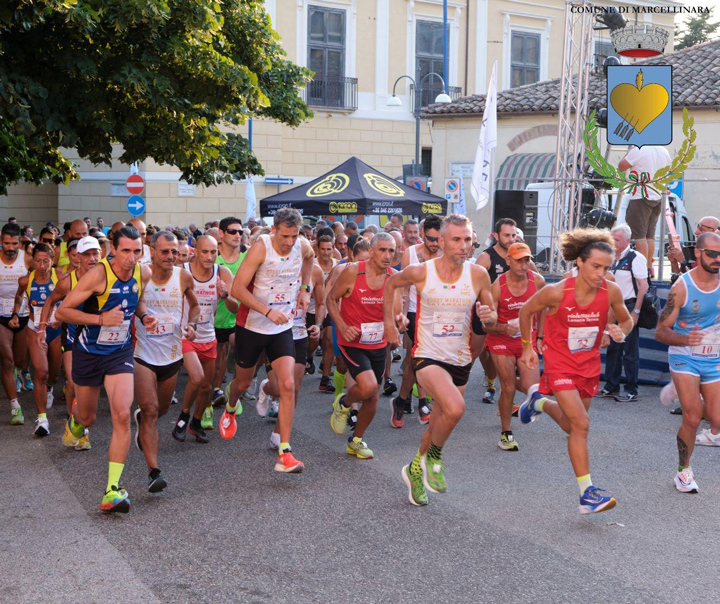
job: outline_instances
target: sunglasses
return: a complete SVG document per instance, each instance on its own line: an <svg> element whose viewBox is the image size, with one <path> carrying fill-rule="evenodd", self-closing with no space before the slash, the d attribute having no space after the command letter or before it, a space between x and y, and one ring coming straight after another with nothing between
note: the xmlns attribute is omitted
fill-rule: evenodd
<svg viewBox="0 0 720 604"><path fill-rule="evenodd" d="M714 259L720 257L720 251L703 249L704 248L696 248L697 250L706 254L709 258Z"/></svg>
<svg viewBox="0 0 720 604"><path fill-rule="evenodd" d="M428 242L434 243L438 242L439 238L440 237L434 237L427 235L425 235L425 240L430 241Z"/></svg>
<svg viewBox="0 0 720 604"><path fill-rule="evenodd" d="M474 249L479 249L477 248L481 247L481 244L477 242L476 242L472 244L472 245Z"/></svg>
<svg viewBox="0 0 720 604"><path fill-rule="evenodd" d="M695 223L696 230L699 230L703 232L714 232L716 229L714 227L700 223Z"/></svg>
<svg viewBox="0 0 720 604"><path fill-rule="evenodd" d="M238 233L242 233L242 229L229 229L225 230L225 233L232 235L237 235Z"/></svg>

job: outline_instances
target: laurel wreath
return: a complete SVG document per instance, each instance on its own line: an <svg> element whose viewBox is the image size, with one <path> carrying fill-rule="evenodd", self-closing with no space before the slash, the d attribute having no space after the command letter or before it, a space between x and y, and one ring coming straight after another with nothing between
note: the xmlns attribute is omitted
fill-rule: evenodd
<svg viewBox="0 0 720 604"><path fill-rule="evenodd" d="M659 195L667 189L672 182L681 178L683 174L694 157L697 147L695 143L697 134L694 128L694 119L689 113L687 108L683 108L683 131L685 138L678 153L672 160L669 166L659 169L651 178L645 173L638 175L636 171L626 175L607 162L601 152L597 141L599 128L596 121L596 113L594 109L586 122L583 134L583 138L586 149L586 156L590 165L603 179L607 183L622 192L632 188L639 188L643 198L646 198L646 189L650 189Z"/></svg>

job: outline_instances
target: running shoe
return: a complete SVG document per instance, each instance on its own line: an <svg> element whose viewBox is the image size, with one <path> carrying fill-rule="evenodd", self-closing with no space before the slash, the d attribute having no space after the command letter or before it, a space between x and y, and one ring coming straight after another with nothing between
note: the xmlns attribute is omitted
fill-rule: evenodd
<svg viewBox="0 0 720 604"><path fill-rule="evenodd" d="M698 485L695 482L693 470L689 467L677 473L674 479L677 490L684 493L699 493Z"/></svg>
<svg viewBox="0 0 720 604"><path fill-rule="evenodd" d="M402 357L399 351L396 350L392 352L392 362L397 362L402 360Z"/></svg>
<svg viewBox="0 0 720 604"><path fill-rule="evenodd" d="M393 399L391 405L391 424L393 428L403 428L404 424L403 410L405 402L398 396Z"/></svg>
<svg viewBox="0 0 720 604"><path fill-rule="evenodd" d="M100 506L100 510L105 513L127 513L130 509L130 502L128 494L125 490L113 485L110 490L106 491Z"/></svg>
<svg viewBox="0 0 720 604"><path fill-rule="evenodd" d="M384 383L383 392L385 396L392 396L398 389L396 384L391 378L387 378Z"/></svg>
<svg viewBox="0 0 720 604"><path fill-rule="evenodd" d="M86 451L91 449L91 444L89 438L89 431L85 428L83 435L77 442L74 447L76 451Z"/></svg>
<svg viewBox="0 0 720 604"><path fill-rule="evenodd" d="M179 402L175 392L174 391L171 400L171 404L174 405L178 404L178 402Z"/></svg>
<svg viewBox="0 0 720 604"><path fill-rule="evenodd" d="M620 394L618 390L612 391L604 388L599 392L597 396L603 398L614 398Z"/></svg>
<svg viewBox="0 0 720 604"><path fill-rule="evenodd" d="M527 424L537 420L539 415L543 412L535 410L535 402L546 397L538 392L538 384L531 386L528 390L528 397L520 406L518 413L520 419L522 423Z"/></svg>
<svg viewBox="0 0 720 604"><path fill-rule="evenodd" d="M625 393L614 397L615 401L620 402L629 402L636 401L638 397L638 395L637 394L629 393Z"/></svg>
<svg viewBox="0 0 720 604"><path fill-rule="evenodd" d="M186 435L188 427L188 422L178 417L178 418L172 431L172 435L174 439L180 442L184 442L186 438Z"/></svg>
<svg viewBox="0 0 720 604"><path fill-rule="evenodd" d="M208 406L203 412L200 425L205 430L214 430L214 410L212 406Z"/></svg>
<svg viewBox="0 0 720 604"><path fill-rule="evenodd" d="M219 430L220 434L223 439L230 439L234 437L237 431L236 414L228 412L226 408L219 423Z"/></svg>
<svg viewBox="0 0 720 604"><path fill-rule="evenodd" d="M496 391L494 385L488 385L485 393L482 399L482 403L489 404L493 404Z"/></svg>
<svg viewBox="0 0 720 604"><path fill-rule="evenodd" d="M507 451L518 451L519 449L518 445L513 436L512 432L502 432L500 440L497 445L499 449Z"/></svg>
<svg viewBox="0 0 720 604"><path fill-rule="evenodd" d="M34 434L37 436L43 437L50 434L49 425L47 418L42 418L38 417L35 422L36 428L35 426Z"/></svg>
<svg viewBox="0 0 720 604"><path fill-rule="evenodd" d="M209 439L207 435L201 425L201 423L193 419L190 423L188 430L191 435L195 437L196 442L203 444L209 443Z"/></svg>
<svg viewBox="0 0 720 604"><path fill-rule="evenodd" d="M140 437L141 415L141 411L138 407L133 414L134 421L136 426L135 443L137 448L141 451L143 451L143 449Z"/></svg>
<svg viewBox="0 0 720 604"><path fill-rule="evenodd" d="M616 500L604 490L592 485L590 485L580 497L580 501L579 510L582 515L586 514L597 513L609 510L616 506Z"/></svg>
<svg viewBox="0 0 720 604"><path fill-rule="evenodd" d="M424 403L419 403L418 410L418 418L421 425L425 425L429 423L432 412L432 404L427 401L427 398Z"/></svg>
<svg viewBox="0 0 720 604"><path fill-rule="evenodd" d="M716 435L713 435L710 429L703 429L700 433L696 435L695 444L702 446L707 446L720 447L720 434Z"/></svg>
<svg viewBox="0 0 720 604"><path fill-rule="evenodd" d="M274 469L276 472L289 473L301 473L304 468L304 464L296 459L290 450L286 450L278 456Z"/></svg>
<svg viewBox="0 0 720 604"><path fill-rule="evenodd" d="M223 391L219 388L215 388L212 395L211 404L213 406L218 406L226 403L227 400Z"/></svg>
<svg viewBox="0 0 720 604"><path fill-rule="evenodd" d="M22 376L24 383L23 390L32 391L34 390L34 384L29 371L24 371L26 372L22 372Z"/></svg>
<svg viewBox="0 0 720 604"><path fill-rule="evenodd" d="M230 406L236 406L235 416L241 415L243 411L242 403L239 399L233 402L236 404ZM227 402L226 404L230 405L230 398L231 382L226 386L225 393L225 398Z"/></svg>
<svg viewBox="0 0 720 604"><path fill-rule="evenodd" d="M348 424L349 430L353 431L354 433L355 427L356 429L358 412L356 409L351 409L351 410L348 417Z"/></svg>
<svg viewBox="0 0 720 604"><path fill-rule="evenodd" d="M24 390L25 390L24 386L19 375L17 374L15 375L16 385L16 392L20 392Z"/></svg>
<svg viewBox="0 0 720 604"><path fill-rule="evenodd" d="M320 383L319 387L319 391L323 392L334 393L335 389L331 381L329 376L323 376Z"/></svg>
<svg viewBox="0 0 720 604"><path fill-rule="evenodd" d="M682 407L681 406L677 406L670 411L670 414L677 415L683 415Z"/></svg>
<svg viewBox="0 0 720 604"><path fill-rule="evenodd" d="M406 414L414 414L414 408L412 402L412 395L411 395L404 401L403 412Z"/></svg>
<svg viewBox="0 0 720 604"><path fill-rule="evenodd" d="M281 439L280 441L280 437L279 433L273 431L271 434L270 439L271 448L275 450L279 450Z"/></svg>
<svg viewBox="0 0 720 604"><path fill-rule="evenodd" d="M155 468L150 471L148 478L148 491L151 493L155 493L159 492L163 490L167 487L167 482L162 475L160 469Z"/></svg>
<svg viewBox="0 0 720 604"><path fill-rule="evenodd" d="M306 364L305 372L307 375L311 375L315 374L316 370L315 364L313 359L307 359Z"/></svg>
<svg viewBox="0 0 720 604"><path fill-rule="evenodd" d="M270 403L268 413L268 418L277 418L279 413L279 400L272 398L274 399L270 399Z"/></svg>
<svg viewBox="0 0 720 604"><path fill-rule="evenodd" d="M65 427L63 436L62 441L65 446L71 447L75 447L79 441L78 437L75 436L70 429L70 423L71 419L69 418L65 423Z"/></svg>
<svg viewBox="0 0 720 604"><path fill-rule="evenodd" d="M323 356L323 352L321 347L319 345L318 348L316 348L314 355L318 357L322 357Z"/></svg>
<svg viewBox="0 0 720 604"><path fill-rule="evenodd" d="M354 441L354 437L350 437L346 446L346 451L349 455L353 455L360 459L373 459L373 451L367 447L366 443L362 440L358 442Z"/></svg>
<svg viewBox="0 0 720 604"><path fill-rule="evenodd" d="M662 388L660 392L660 400L664 406L677 405L679 404L679 400L676 389L672 381Z"/></svg>
<svg viewBox="0 0 720 604"><path fill-rule="evenodd" d="M410 465L405 465L402 470L402 478L408 489L408 496L410 503L416 506L423 506L428 505L428 500L422 474L414 475L410 473Z"/></svg>
<svg viewBox="0 0 720 604"><path fill-rule="evenodd" d="M346 432L347 428L348 417L350 412L350 407L346 407L343 403L345 399L345 395L340 394L335 399L333 405L333 411L331 415L330 422L332 430L338 435L342 435Z"/></svg>
<svg viewBox="0 0 720 604"><path fill-rule="evenodd" d="M47 388L47 404L46 406L47 410L51 409L53 405L54 401L54 396L53 389L52 387L48 385Z"/></svg>
<svg viewBox="0 0 720 604"><path fill-rule="evenodd" d="M258 383L257 378L253 378L247 390L241 395L241 399L245 401L251 401L256 400L256 395Z"/></svg>
<svg viewBox="0 0 720 604"><path fill-rule="evenodd" d="M423 473L423 479L426 489L434 493L442 493L447 491L447 484L444 475L444 466L442 460L432 459L428 459L426 454L421 457L421 466Z"/></svg>
<svg viewBox="0 0 720 604"><path fill-rule="evenodd" d="M20 406L11 408L11 414L10 425L24 425L25 421L23 413Z"/></svg>
<svg viewBox="0 0 720 604"><path fill-rule="evenodd" d="M261 417L266 417L268 412L270 396L265 392L264 387L269 381L268 379L264 379L260 384L256 406L257 414Z"/></svg>
<svg viewBox="0 0 720 604"><path fill-rule="evenodd" d="M519 415L520 405L512 405L512 409L511 414L512 417L518 417Z"/></svg>

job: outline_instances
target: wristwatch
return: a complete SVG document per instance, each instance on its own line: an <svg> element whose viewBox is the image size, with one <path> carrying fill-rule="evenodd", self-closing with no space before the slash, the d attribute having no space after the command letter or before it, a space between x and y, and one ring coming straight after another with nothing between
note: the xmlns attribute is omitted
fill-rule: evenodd
<svg viewBox="0 0 720 604"><path fill-rule="evenodd" d="M632 310L632 312L638 315L641 313L641 310L636 308Z"/></svg>

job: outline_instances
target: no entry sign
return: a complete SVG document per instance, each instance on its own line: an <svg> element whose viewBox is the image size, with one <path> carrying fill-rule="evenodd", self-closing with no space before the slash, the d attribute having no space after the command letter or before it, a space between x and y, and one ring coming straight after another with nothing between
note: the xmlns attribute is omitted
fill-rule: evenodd
<svg viewBox="0 0 720 604"><path fill-rule="evenodd" d="M137 174L133 174L128 177L126 181L126 187L128 191L131 195L138 195L144 191L145 185L145 181L141 176Z"/></svg>

